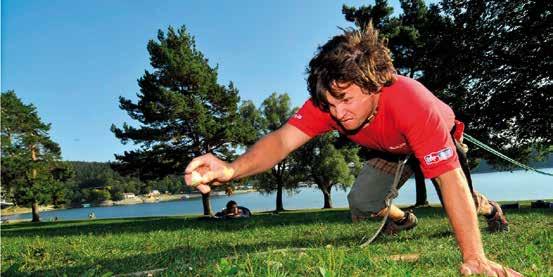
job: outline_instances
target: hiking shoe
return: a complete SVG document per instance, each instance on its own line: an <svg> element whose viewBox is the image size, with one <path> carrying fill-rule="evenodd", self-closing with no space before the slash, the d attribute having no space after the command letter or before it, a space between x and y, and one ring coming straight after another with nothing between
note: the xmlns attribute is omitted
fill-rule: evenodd
<svg viewBox="0 0 553 277"><path fill-rule="evenodd" d="M505 232L509 231L509 228L508 223L504 214L499 204L494 201L489 200L489 204L492 205L495 209L495 215L492 217L487 219L488 227L488 231L492 233L497 232Z"/></svg>
<svg viewBox="0 0 553 277"><path fill-rule="evenodd" d="M405 222L401 224L399 224L388 218L385 226L384 227L382 232L387 235L394 235L402 231L410 230L410 229L414 228L417 224L417 219L413 212L405 212L406 216Z"/></svg>

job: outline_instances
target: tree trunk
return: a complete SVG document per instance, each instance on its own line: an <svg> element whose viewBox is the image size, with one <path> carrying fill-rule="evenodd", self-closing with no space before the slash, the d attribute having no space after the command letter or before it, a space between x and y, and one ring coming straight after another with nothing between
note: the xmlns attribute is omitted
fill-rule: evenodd
<svg viewBox="0 0 553 277"><path fill-rule="evenodd" d="M39 208L37 203L36 200L33 200L32 205L32 222L40 222ZM36 153L36 149L34 145L31 145L30 147L31 151L31 155L32 161L36 161L37 160ZM36 178L37 173L35 168L33 168L32 171L32 182L34 182Z"/></svg>
<svg viewBox="0 0 553 277"><path fill-rule="evenodd" d="M35 201L33 201L32 206L32 222L40 222L39 208L37 202Z"/></svg>
<svg viewBox="0 0 553 277"><path fill-rule="evenodd" d="M324 205L323 209L327 209L332 208L331 190L331 187L325 187L321 189L323 193L324 197Z"/></svg>
<svg viewBox="0 0 553 277"><path fill-rule="evenodd" d="M212 215L211 205L210 200L210 192L206 194L202 194L202 200L204 212L204 215L208 216Z"/></svg>
<svg viewBox="0 0 553 277"><path fill-rule="evenodd" d="M276 205L276 210L277 212L282 211L284 211L283 204L283 198L282 200L283 194L283 188L282 184L278 184L277 188Z"/></svg>

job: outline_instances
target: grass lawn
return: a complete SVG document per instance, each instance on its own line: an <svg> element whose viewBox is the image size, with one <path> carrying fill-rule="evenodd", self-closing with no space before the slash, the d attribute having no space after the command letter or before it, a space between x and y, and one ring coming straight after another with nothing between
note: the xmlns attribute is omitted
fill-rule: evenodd
<svg viewBox="0 0 553 277"><path fill-rule="evenodd" d="M374 221L358 224L350 224L349 211L343 209L290 211L276 215L268 213L257 214L249 219L226 221L199 220L195 217L165 217L79 221L10 224L1 226L1 276L24 275L108 276L164 268L155 275L213 276L370 276L458 276L458 267L461 261L459 252L445 216L440 208L422 208L415 211L419 219L419 227L394 237L381 237L373 244L365 248L358 247L362 237L372 235L380 222ZM512 227L510 233L488 234L484 229L485 223L481 219L481 226L486 252L489 258L514 268L528 276L553 276L553 211L549 210L524 208L507 212ZM311 248L303 251L272 251L280 248Z"/></svg>

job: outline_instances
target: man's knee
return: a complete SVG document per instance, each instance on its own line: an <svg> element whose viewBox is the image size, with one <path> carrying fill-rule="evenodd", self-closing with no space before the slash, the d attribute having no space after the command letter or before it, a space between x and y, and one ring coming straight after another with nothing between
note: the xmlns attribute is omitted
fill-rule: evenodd
<svg viewBox="0 0 553 277"><path fill-rule="evenodd" d="M357 221L368 218L379 212L386 207L384 199L390 194L392 184L394 176L385 171L382 167L386 165L387 167L391 164L396 165L396 163L391 163L381 159L373 159L365 165L357 177L356 180L347 197L351 211L352 216L352 220Z"/></svg>
<svg viewBox="0 0 553 277"><path fill-rule="evenodd" d="M383 210L387 210L383 199L380 201L372 201L368 199L364 198L360 195L352 191L348 195L348 199L350 210L352 215L352 219L355 223L355 221L363 220L374 216Z"/></svg>

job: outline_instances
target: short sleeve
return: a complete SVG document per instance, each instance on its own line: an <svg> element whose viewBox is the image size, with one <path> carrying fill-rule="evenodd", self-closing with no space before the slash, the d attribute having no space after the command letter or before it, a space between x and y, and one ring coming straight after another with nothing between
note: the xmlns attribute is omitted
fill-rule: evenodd
<svg viewBox="0 0 553 277"><path fill-rule="evenodd" d="M422 172L426 178L434 178L456 168L460 167L455 145L450 133L453 126L453 121L454 115L450 108L434 96L425 88L421 85L412 86L412 92L404 94L405 98L401 100L400 108L394 112L398 126L416 157L419 160Z"/></svg>
<svg viewBox="0 0 553 277"><path fill-rule="evenodd" d="M407 141L420 163L421 169L426 178L434 178L460 166L454 143L450 134L450 132L435 113L430 112L412 125L405 134Z"/></svg>
<svg viewBox="0 0 553 277"><path fill-rule="evenodd" d="M288 123L297 128L309 136L312 137L322 134L334 129L332 122L333 121L329 114L324 112L314 105L314 104L310 98L304 104L288 121Z"/></svg>

